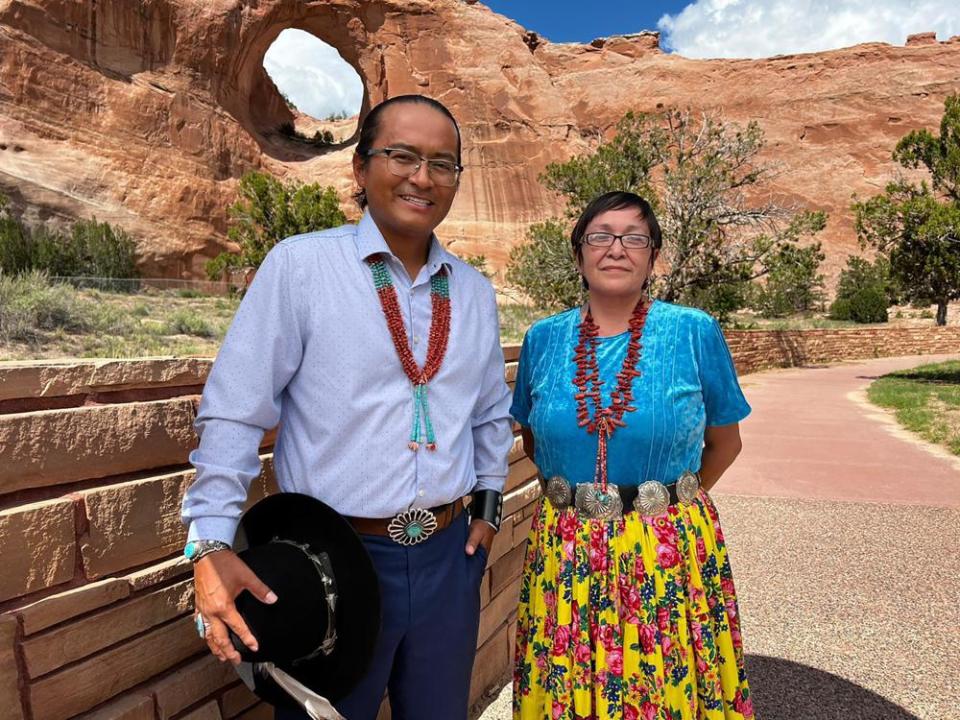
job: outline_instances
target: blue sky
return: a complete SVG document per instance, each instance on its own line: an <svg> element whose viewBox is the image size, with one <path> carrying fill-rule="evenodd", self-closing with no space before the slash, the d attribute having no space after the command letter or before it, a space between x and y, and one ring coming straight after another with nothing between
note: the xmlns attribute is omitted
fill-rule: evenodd
<svg viewBox="0 0 960 720"><path fill-rule="evenodd" d="M941 41L960 34L960 0L663 0L655 3L642 0L489 0L486 5L553 42L587 42L598 37L659 29L662 49L692 58L759 58L785 54L823 51L873 41L902 45L908 34L933 31ZM276 84L302 111L319 118L341 111L358 113L364 92L359 78L334 49L300 30L284 30L268 51L263 64Z"/></svg>
<svg viewBox="0 0 960 720"><path fill-rule="evenodd" d="M554 42L588 42L595 38L657 29L657 23L664 14L677 14L690 2L683 0L672 0L661 2L645 2L641 0L614 2L586 2L578 0L485 0L485 4L493 10L514 20L523 26Z"/></svg>

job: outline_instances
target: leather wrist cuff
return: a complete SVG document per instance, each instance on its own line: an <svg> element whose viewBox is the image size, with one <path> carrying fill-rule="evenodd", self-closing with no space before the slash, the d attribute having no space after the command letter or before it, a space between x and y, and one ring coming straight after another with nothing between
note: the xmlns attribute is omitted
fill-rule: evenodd
<svg viewBox="0 0 960 720"><path fill-rule="evenodd" d="M470 506L470 511L472 519L480 519L485 521L492 525L496 531L499 531L502 518L502 493L494 490L478 490L472 494L472 502Z"/></svg>

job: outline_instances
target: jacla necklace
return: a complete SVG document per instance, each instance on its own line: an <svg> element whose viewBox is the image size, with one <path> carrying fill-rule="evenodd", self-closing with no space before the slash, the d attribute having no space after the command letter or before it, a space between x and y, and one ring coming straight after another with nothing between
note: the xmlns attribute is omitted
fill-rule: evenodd
<svg viewBox="0 0 960 720"><path fill-rule="evenodd" d="M413 423L408 445L411 450L416 451L425 443L427 450L436 450L436 438L430 416L427 398L427 385L439 370L443 361L449 338L451 312L448 275L444 266L430 278L432 314L426 361L421 370L412 354L392 277L384 260L377 255L366 260L372 272L374 283L394 345L404 371L412 385L414 402Z"/></svg>
<svg viewBox="0 0 960 720"><path fill-rule="evenodd" d="M576 391L574 396L577 406L577 424L589 433L598 433L598 447L593 487L588 489L588 504L595 505L599 512L619 502L620 497L608 492L607 461L607 443L617 428L626 426L623 416L627 412L634 412L632 381L641 374L637 368L640 359L642 334L650 304L642 297L633 309L629 324L630 336L622 366L616 377L617 385L611 393L611 403L606 407L602 406L601 388L604 383L600 378L597 356L597 347L599 343L599 329L593 318L588 304L579 328L578 342L573 360L577 368L573 381ZM593 412L591 416L589 402L593 403Z"/></svg>

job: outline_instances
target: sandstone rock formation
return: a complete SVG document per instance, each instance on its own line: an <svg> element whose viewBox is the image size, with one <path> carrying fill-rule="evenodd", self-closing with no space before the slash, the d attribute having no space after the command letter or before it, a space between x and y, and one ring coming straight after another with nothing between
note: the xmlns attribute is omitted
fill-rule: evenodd
<svg viewBox="0 0 960 720"><path fill-rule="evenodd" d="M119 223L138 237L145 274L201 278L203 263L227 246L225 209L233 199L238 177L251 168L336 186L348 206L352 183L348 170L353 138L331 148L314 149L283 137L276 128L294 119L261 65L264 53L283 29L300 27L335 47L365 82L363 111L384 97L412 91L443 100L462 121L466 166L461 193L441 233L457 252L484 253L499 267L528 224L558 212L558 203L536 181L545 164L583 152L626 111L678 106L717 110L736 121L759 120L768 138L767 155L783 167L770 192L784 201L829 211L831 219L824 237L831 272L857 247L849 212L851 194L874 194L895 171L889 156L894 142L909 129L936 125L945 95L960 90L960 37L942 43L927 34L912 37L904 48L874 43L828 52L753 60L692 60L660 51L655 33L601 39L589 44L553 44L479 4L448 0L259 0L149 0L135 4L120 0L0 0L0 189L41 218L94 216Z"/></svg>

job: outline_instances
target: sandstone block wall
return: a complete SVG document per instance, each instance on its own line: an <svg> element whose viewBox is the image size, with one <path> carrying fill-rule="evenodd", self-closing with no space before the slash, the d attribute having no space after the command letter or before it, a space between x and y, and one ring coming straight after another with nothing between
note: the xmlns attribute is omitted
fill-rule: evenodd
<svg viewBox="0 0 960 720"><path fill-rule="evenodd" d="M185 459L194 442L191 423L211 361L200 359L0 363L0 717L12 720L157 720L251 720L272 717L227 668L212 659L194 633L191 620L193 602L189 564L179 556L186 534L179 520L179 498L194 476ZM512 450L504 506L505 522L493 546L482 587L482 612L471 698L478 712L508 678L513 650L518 590L525 540L539 491L534 464L523 455L518 439ZM887 355L960 351L960 328L879 328L783 332L733 331L726 334L740 373L773 367ZM263 445L264 470L251 489L251 503L274 489L270 434ZM519 347L506 347L506 379L513 383Z"/></svg>
<svg viewBox="0 0 960 720"><path fill-rule="evenodd" d="M909 327L895 328L878 325L868 327L786 331L726 331L725 335L739 373L743 374L776 367L788 367L820 364L833 361L926 354L960 352L960 327Z"/></svg>
<svg viewBox="0 0 960 720"><path fill-rule="evenodd" d="M0 718L14 720L63 720L80 716L88 720L218 720L267 718L273 715L238 680L232 669L211 658L192 627L193 592L189 565L180 555L186 533L179 519L180 499L195 475L186 462L195 441L192 423L211 361L199 359L0 363ZM511 452L503 528L492 549L482 587L482 619L471 696L479 711L485 694L501 687L507 676L512 649L522 551L538 491L534 464L524 457L518 440ZM262 447L264 470L251 489L251 502L274 490L270 433ZM513 382L518 348L507 349L506 378Z"/></svg>

